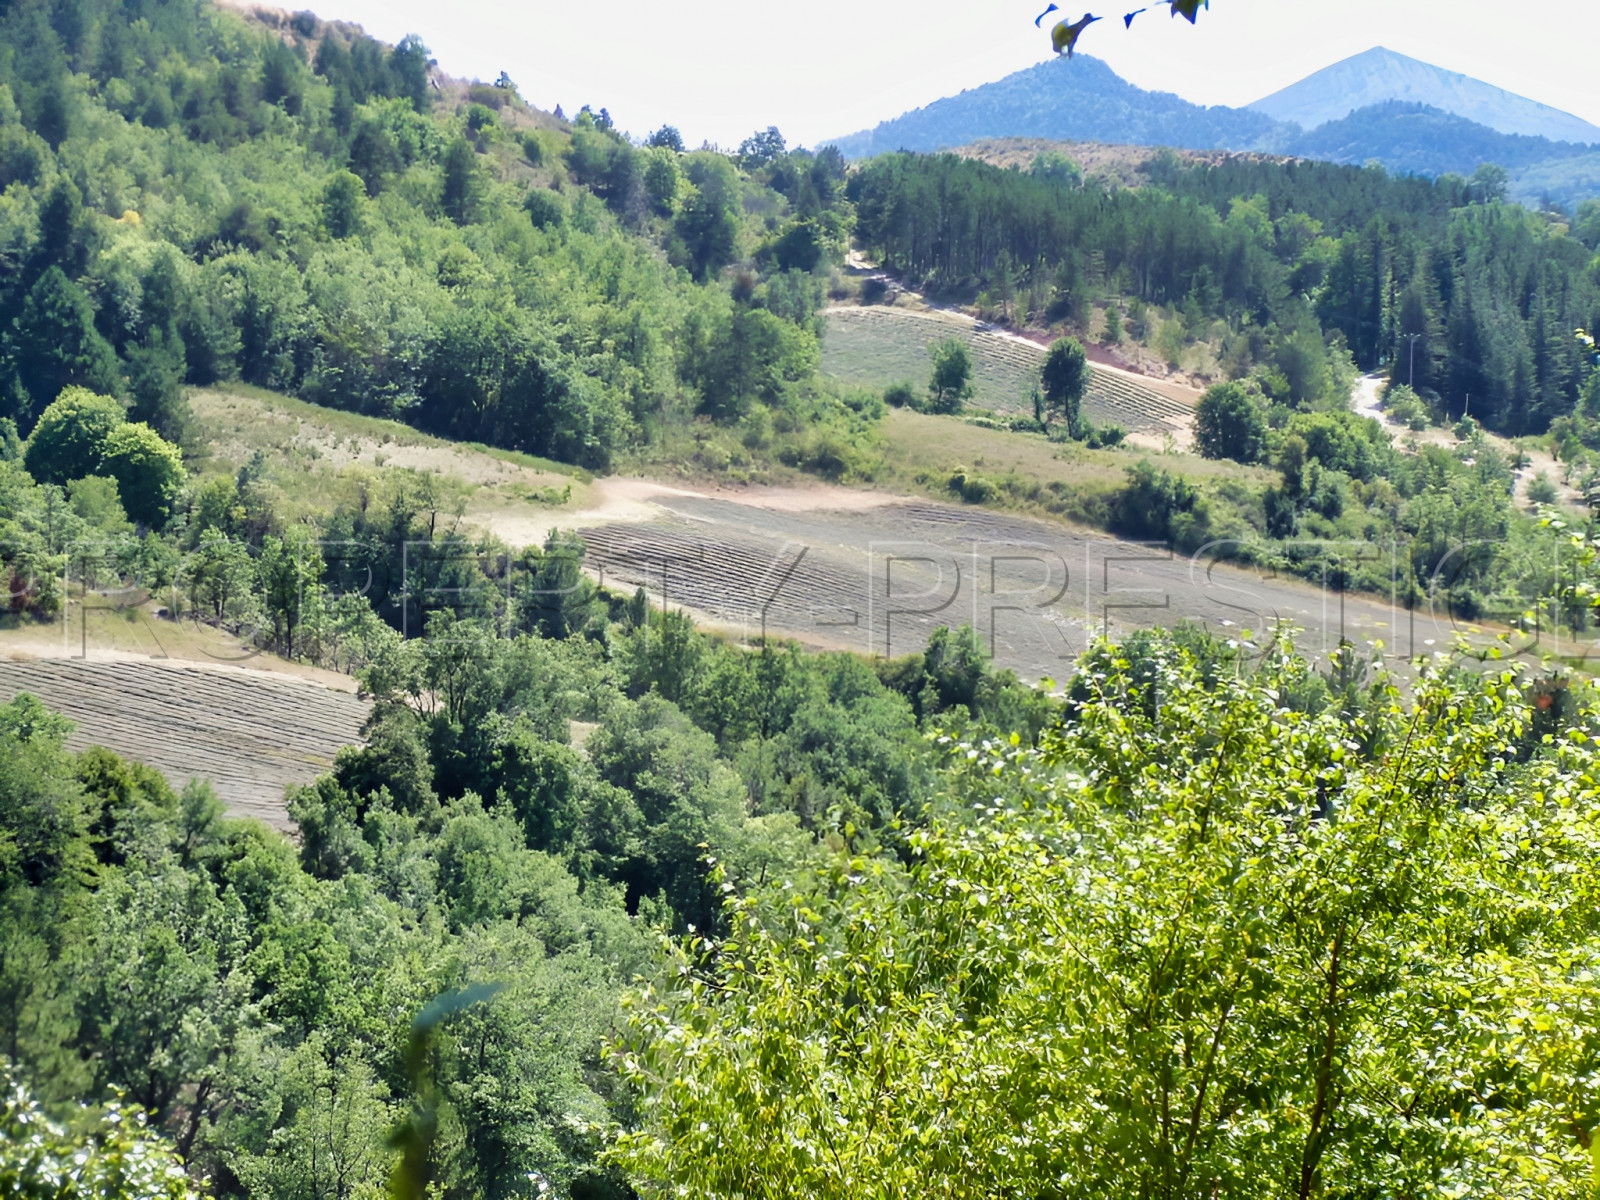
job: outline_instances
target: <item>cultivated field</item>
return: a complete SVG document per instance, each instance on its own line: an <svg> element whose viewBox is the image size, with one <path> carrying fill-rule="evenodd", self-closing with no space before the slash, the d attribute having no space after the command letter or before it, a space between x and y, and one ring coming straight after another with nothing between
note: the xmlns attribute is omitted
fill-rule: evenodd
<svg viewBox="0 0 1600 1200"><path fill-rule="evenodd" d="M1003 414L1032 414L1031 394L1037 386L1046 349L1019 337L981 328L958 314L873 306L835 308L826 312L827 328L822 350L822 371L842 381L876 388L907 380L920 390L926 388L932 372L928 346L946 337L959 337L967 343L973 359L975 393L972 404ZM1118 424L1131 433L1186 439L1192 423L1193 407L1128 375L1094 365L1082 409L1095 425Z"/></svg>
<svg viewBox="0 0 1600 1200"><path fill-rule="evenodd" d="M776 633L819 646L890 656L918 651L934 628L970 623L990 642L997 662L1030 679L1063 677L1093 636L1188 620L1264 647L1280 622L1306 631L1296 641L1308 654L1325 655L1346 638L1360 647L1382 642L1393 655L1446 649L1457 627L1443 610L1407 612L1379 597L1339 594L1291 579L1219 565L1212 556L1186 559L1168 551L1042 521L975 508L921 501L857 505L840 489L818 489L815 507L764 507L762 495L656 494L649 503L655 514L584 529L591 567L611 586L644 587L659 601L687 608L704 622L742 640ZM1329 554L1382 554L1374 547L1337 546Z"/></svg>
<svg viewBox="0 0 1600 1200"><path fill-rule="evenodd" d="M132 658L0 660L0 701L28 691L78 725L67 744L75 751L94 744L157 768L175 789L194 777L210 779L232 815L254 817L281 828L291 827L282 803L286 785L308 783L330 766L339 747L358 742L370 705L353 694L294 677L249 670L213 668L171 660L137 660Z"/></svg>

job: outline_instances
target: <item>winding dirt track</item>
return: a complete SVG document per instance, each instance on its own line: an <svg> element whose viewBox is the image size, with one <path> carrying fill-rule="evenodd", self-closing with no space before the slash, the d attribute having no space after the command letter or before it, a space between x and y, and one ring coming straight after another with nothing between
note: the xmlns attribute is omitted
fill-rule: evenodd
<svg viewBox="0 0 1600 1200"><path fill-rule="evenodd" d="M330 766L339 747L358 742L370 705L356 696L296 678L167 661L46 659L15 661L0 659L0 700L27 691L77 723L67 745L76 751L95 744L158 769L175 789L194 777L210 779L231 815L255 817L280 828L292 827L282 804L286 785L308 783Z"/></svg>

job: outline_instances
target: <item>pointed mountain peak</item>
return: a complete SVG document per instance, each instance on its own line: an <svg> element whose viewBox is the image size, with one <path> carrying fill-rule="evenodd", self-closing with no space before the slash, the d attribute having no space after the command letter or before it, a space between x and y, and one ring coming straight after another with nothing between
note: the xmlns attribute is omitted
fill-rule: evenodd
<svg viewBox="0 0 1600 1200"><path fill-rule="evenodd" d="M1563 142L1600 143L1600 127L1557 109L1377 45L1323 69L1247 107L1277 119L1297 123L1307 131L1343 118L1353 111L1394 100L1424 104L1487 126L1501 133L1543 137Z"/></svg>

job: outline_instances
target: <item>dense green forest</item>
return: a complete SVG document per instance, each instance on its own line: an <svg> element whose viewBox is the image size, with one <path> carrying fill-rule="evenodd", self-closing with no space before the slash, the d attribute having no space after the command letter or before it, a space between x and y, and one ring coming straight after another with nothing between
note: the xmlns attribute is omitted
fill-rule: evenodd
<svg viewBox="0 0 1600 1200"><path fill-rule="evenodd" d="M65 723L25 696L0 709L0 1033L11 1068L29 1089L1 1113L0 1169L34 1187L80 1146L98 1163L80 1195L179 1197L190 1188L161 1164L178 1161L218 1197L416 1195L532 1196L912 1194L989 1195L1336 1196L1348 1177L1414 1195L1589 1196L1595 1026L1593 887L1596 709L1571 682L1432 665L1408 701L1393 678L1348 655L1320 675L1285 646L1265 663L1193 629L1096 648L1060 702L986 672L967 632L876 672L858 658L717 647L671 615L635 620L622 602L608 657L591 637L497 639L479 622L446 623L367 676L380 702L365 746L344 751L331 774L289 796L299 840L228 818L204 782L174 792L156 773L99 750L64 752ZM114 1098L149 1126L94 1124L97 1106ZM45 1113L75 1121L30 1158Z"/></svg>
<svg viewBox="0 0 1600 1200"><path fill-rule="evenodd" d="M558 121L524 106L511 87L474 86L446 105L433 85L427 50L414 38L392 48L306 13L273 30L193 0L138 4L28 0L0 11L0 406L24 436L64 385L80 385L130 401L135 418L182 442L182 385L234 378L337 407L400 417L429 430L597 467L700 411L733 422L754 406L794 407L793 425L825 426L843 407L810 389L817 350L812 315L849 226L841 205L843 162L836 153L786 153L781 136L752 137L743 156L684 151L673 129L636 148L600 112ZM744 272L728 283L720 273L736 262Z"/></svg>
<svg viewBox="0 0 1600 1200"><path fill-rule="evenodd" d="M1239 379L1255 373L1268 391L1294 403L1322 400L1330 376L1323 360L1348 354L1361 370L1387 369L1395 380L1436 396L1455 418L1467 411L1492 429L1514 434L1545 431L1553 420L1584 410L1588 363L1572 331L1593 327L1600 316L1600 202L1587 203L1572 225L1502 201L1504 176L1488 166L1470 180L1448 175L1435 181L1313 162L1280 163L1243 157L1216 165L1185 165L1173 156L1159 157L1145 168L1149 186L1114 191L1048 169L1004 170L957 156L894 155L874 159L852 175L848 191L857 209L857 239L891 266L957 297L988 289L1019 297L1019 310L1040 320L1085 313L1093 299L1120 296L1180 310L1191 336L1220 336L1227 373Z"/></svg>

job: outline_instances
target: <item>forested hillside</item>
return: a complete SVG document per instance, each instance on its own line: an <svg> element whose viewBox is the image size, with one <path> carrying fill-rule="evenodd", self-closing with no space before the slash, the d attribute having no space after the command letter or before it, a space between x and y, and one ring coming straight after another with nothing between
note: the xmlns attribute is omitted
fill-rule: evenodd
<svg viewBox="0 0 1600 1200"><path fill-rule="evenodd" d="M1418 373L1386 401L1422 427L1466 410L1508 432L1549 432L1572 470L1600 440L1600 377L1593 360L1600 208L1566 222L1504 205L1495 173L1431 182L1320 164L1150 162L1135 189L1106 190L1057 155L1011 172L962 159L890 154L848 170L836 151L791 151L771 128L731 152L686 149L671 127L636 145L600 110L545 115L497 85L452 82L414 38L391 47L311 15L232 14L189 0L0 0L0 537L10 627L41 631L99 591L254 650L354 674L373 707L364 740L283 799L295 836L227 816L215 790L68 740L65 720L25 694L0 707L0 1189L59 1200L318 1200L1098 1198L1593 1197L1600 1153L1597 831L1600 707L1589 684L1560 670L1490 668L1512 644L1489 635L1392 672L1376 642L1307 661L1281 630L1150 629L1094 646L1058 688L997 671L973 627L937 628L919 652L877 659L751 637L737 645L587 575L582 537L550 527L589 472L680 452L705 473L781 463L837 478L862 470L886 400L817 378L819 312L849 238L908 279L1017 323L1134 338L1216 344L1222 375L1195 410L1198 451L1271 471L1144 457L1076 420L1088 354L1064 338L1040 358L1038 416L1006 424L965 411L964 342L941 344L943 383L890 390L948 457L981 420L998 463L1027 437L1052 478L990 480L981 460L922 481L971 502L1027 501L1187 552L1224 541L1238 557L1417 605L1430 588L1460 615L1585 626L1600 584L1600 544L1514 503L1512 462L1472 419L1414 446L1349 407L1356 364ZM513 546L469 524L449 446L401 465L403 427L327 410L391 417L480 448L546 526ZM976 537L956 506L921 503L929 526ZM1088 454L1117 488L1074 492ZM1395 539L1390 561L1324 554ZM251 424L240 390L274 413ZM780 526L814 541L803 510Z"/></svg>
<svg viewBox="0 0 1600 1200"><path fill-rule="evenodd" d="M1502 201L1503 178L1489 168L1470 180L1447 176L1434 181L1310 162L1280 164L1256 159L1190 167L1161 157L1145 167L1150 188L1109 191L1062 176L1043 161L1036 171L1005 171L955 156L887 155L865 164L849 181L861 242L917 281L956 296L1001 290L1017 297L1020 311L1049 319L1104 294L1179 308L1192 333L1225 323L1229 372L1241 376L1274 363L1293 402L1318 399L1328 377L1325 346L1349 354L1360 369L1386 368L1400 383L1411 383L1411 334L1417 334L1415 388L1434 391L1456 416L1466 409L1489 427L1513 433L1538 432L1578 409L1589 377L1585 350L1572 335L1600 318L1599 204L1587 205L1572 228Z"/></svg>
<svg viewBox="0 0 1600 1200"><path fill-rule="evenodd" d="M438 89L426 48L412 38L393 48L305 13L276 28L191 0L132 4L24 2L0 12L0 350L0 406L23 434L66 384L129 400L135 417L177 441L185 434L181 386L234 378L333 406L400 417L427 429L597 467L700 410L731 422L753 406L795 406L799 419L826 425L838 402L807 391L817 353L811 316L848 227L839 207L844 165L837 155L786 154L781 137L752 138L742 158L686 152L670 128L644 148L627 143L602 111L567 122L527 109L511 86ZM734 261L746 267L735 289L717 278Z"/></svg>

